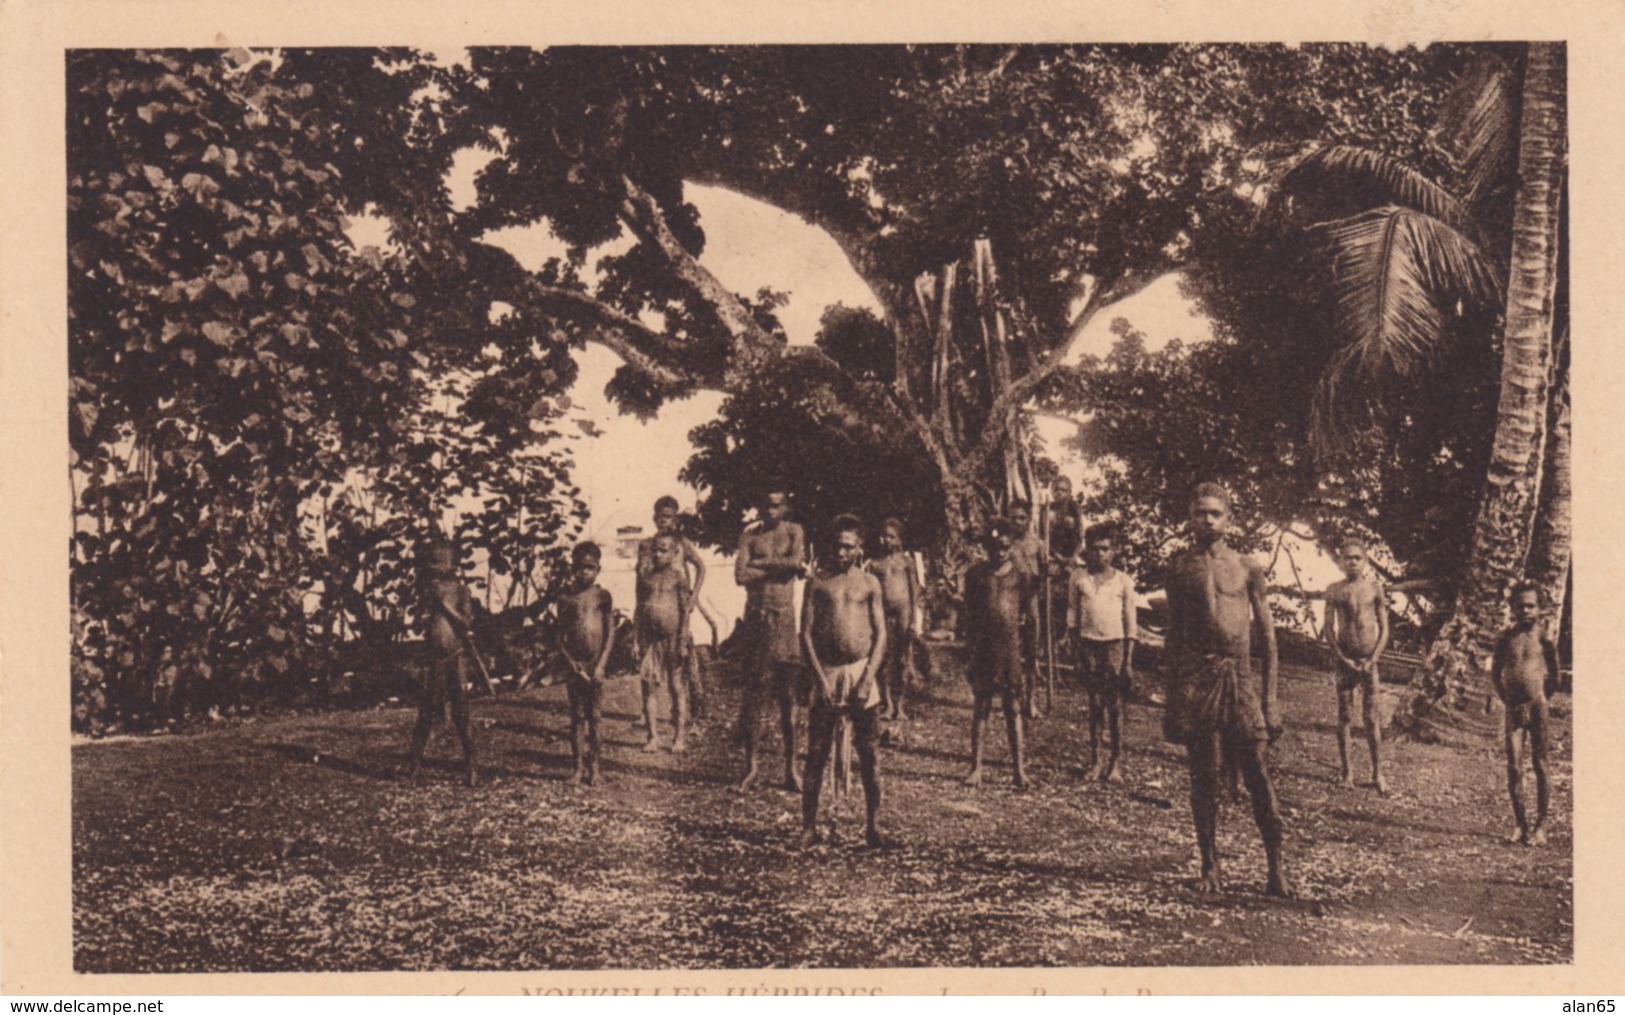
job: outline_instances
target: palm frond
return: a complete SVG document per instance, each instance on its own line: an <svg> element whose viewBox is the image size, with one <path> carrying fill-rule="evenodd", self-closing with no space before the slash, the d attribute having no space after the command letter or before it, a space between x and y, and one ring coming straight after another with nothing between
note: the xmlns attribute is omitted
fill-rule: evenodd
<svg viewBox="0 0 1625 1015"><path fill-rule="evenodd" d="M1311 406L1311 443L1320 454L1346 444L1349 433L1389 384L1412 382L1441 355L1453 318L1467 312L1493 311L1501 305L1501 287L1495 271L1473 240L1439 219L1394 204L1322 225L1315 231L1316 249L1325 262L1337 329L1337 348L1323 372Z"/></svg>
<svg viewBox="0 0 1625 1015"><path fill-rule="evenodd" d="M1515 73L1502 59L1491 53L1479 54L1459 76L1440 114L1440 130L1456 160L1461 193L1468 206L1477 208L1481 202L1513 186L1521 99Z"/></svg>
<svg viewBox="0 0 1625 1015"><path fill-rule="evenodd" d="M1476 238L1477 226L1468 206L1448 190L1400 160L1377 151L1348 145L1329 145L1316 149L1297 161L1281 178L1281 188L1289 193L1315 198L1326 205L1361 210L1392 204L1415 210L1440 221L1467 237Z"/></svg>

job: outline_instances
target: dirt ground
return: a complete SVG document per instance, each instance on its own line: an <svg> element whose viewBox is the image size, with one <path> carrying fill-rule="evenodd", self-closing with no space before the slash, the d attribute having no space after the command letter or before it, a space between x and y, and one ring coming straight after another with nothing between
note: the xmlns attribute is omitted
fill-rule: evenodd
<svg viewBox="0 0 1625 1015"><path fill-rule="evenodd" d="M877 852L861 846L861 792L837 801L838 842L798 851L799 799L775 788L733 793L740 759L727 742L733 695L713 692L713 717L688 755L641 753L634 679L611 683L604 722L607 784L591 790L568 785L567 712L560 687L476 700L474 716L489 783L470 792L458 784L455 740L442 735L420 786L399 780L413 711L399 708L221 724L194 734L85 743L73 747L75 968L88 972L343 970L1492 963L1565 963L1573 958L1572 776L1569 722L1560 717L1554 738L1552 843L1540 850L1505 843L1511 820L1496 743L1468 750L1403 741L1388 746L1389 797L1338 785L1330 677L1289 665L1282 693L1288 731L1272 755L1288 825L1288 861L1305 899L1285 903L1263 897L1263 855L1246 803L1227 805L1220 822L1228 891L1210 899L1191 890L1197 868L1181 752L1159 739L1160 709L1130 705L1126 783L1106 786L1083 778L1088 724L1081 694L1060 687L1053 714L1035 724L1030 751L1037 789L1010 791L1001 727L993 726L987 785L963 789L970 702L964 683L947 678L915 695L914 716L883 754L884 822L903 848Z"/></svg>

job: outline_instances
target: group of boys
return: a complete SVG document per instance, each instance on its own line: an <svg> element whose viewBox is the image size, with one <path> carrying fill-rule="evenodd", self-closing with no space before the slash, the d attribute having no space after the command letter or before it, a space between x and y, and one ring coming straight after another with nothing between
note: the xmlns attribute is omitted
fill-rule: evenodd
<svg viewBox="0 0 1625 1015"><path fill-rule="evenodd" d="M749 634L738 732L746 754L741 790L757 783L760 710L769 696L777 706L784 754L784 786L803 795L803 844L820 841L817 819L823 777L840 725L850 723L865 795L867 843L889 846L877 825L881 791L877 760L881 720L903 718L908 651L918 633L919 580L898 519L882 523L875 557L866 561L863 525L849 514L833 520L820 567L813 564L803 527L789 519L789 493L774 489L739 542L734 577L746 590L745 628ZM1265 751L1280 735L1278 657L1264 569L1226 542L1233 505L1225 488L1206 482L1192 492L1188 522L1191 545L1170 562L1166 584L1168 624L1162 669L1167 688L1163 735L1186 748L1203 892L1221 888L1216 825L1225 773L1240 774L1265 845L1270 894L1292 895L1281 857L1283 826ZM1044 630L1038 605L1043 575L1065 577L1064 638L1089 699L1091 776L1112 782L1122 779L1121 716L1131 681L1137 629L1133 578L1114 566L1117 536L1110 525L1084 526L1067 489L1058 486L1042 540L1030 533L1031 507L1023 501L984 529L986 558L968 569L964 589L967 673L974 697L967 785L981 784L983 732L995 697L1002 699L1015 787L1030 787L1023 748L1024 719L1034 717L1034 639ZM656 711L662 690L669 696L673 752L684 750L691 702L704 699L689 623L706 570L698 552L676 529L677 502L665 496L655 505L656 534L638 546L635 630L648 750L658 749ZM1505 751L1518 842L1545 842L1547 700L1557 680L1556 651L1540 624L1539 590L1522 584L1512 593L1514 624L1496 644L1491 686L1506 708ZM1372 575L1365 545L1349 539L1337 551L1346 579L1327 589L1324 636L1335 670L1342 781L1353 784L1348 749L1355 696L1363 696L1361 714L1376 790L1386 794L1376 702L1379 661L1390 639L1386 593ZM615 636L611 596L597 584L602 551L585 542L573 551L573 579L557 606L557 663L568 687L575 780L590 784L599 779L599 699ZM467 591L455 579L449 549L440 544L427 552L428 641L437 661L411 743L414 774L435 719L448 707L462 739L471 784L476 775L462 684L470 612ZM1537 787L1537 817L1529 823L1521 791L1520 739L1527 739ZM803 703L809 712L805 771L797 771L794 710ZM1254 637L1263 651L1261 673L1253 677ZM798 622L794 585L807 580Z"/></svg>

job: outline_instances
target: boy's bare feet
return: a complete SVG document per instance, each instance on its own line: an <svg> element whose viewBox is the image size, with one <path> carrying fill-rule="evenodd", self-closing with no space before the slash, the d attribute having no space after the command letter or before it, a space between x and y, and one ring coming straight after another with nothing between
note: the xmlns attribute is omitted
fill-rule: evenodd
<svg viewBox="0 0 1625 1015"><path fill-rule="evenodd" d="M1390 793L1385 779L1379 774L1374 776L1373 784L1375 789L1378 794L1385 797Z"/></svg>
<svg viewBox="0 0 1625 1015"><path fill-rule="evenodd" d="M895 849L900 848L900 843L896 840L884 835L874 828L866 829L865 840L866 845L875 849Z"/></svg>
<svg viewBox="0 0 1625 1015"><path fill-rule="evenodd" d="M982 771L980 767L976 767L969 772L962 781L963 785L969 787L980 787L982 784Z"/></svg>
<svg viewBox="0 0 1625 1015"><path fill-rule="evenodd" d="M798 840L798 846L803 849L812 847L823 842L823 835L817 828L806 828L802 832Z"/></svg>
<svg viewBox="0 0 1625 1015"><path fill-rule="evenodd" d="M1110 783L1122 783L1124 779L1121 763L1117 760L1113 760L1108 765L1105 771L1101 776L1102 781Z"/></svg>
<svg viewBox="0 0 1625 1015"><path fill-rule="evenodd" d="M1269 876L1266 892L1269 896L1286 899L1297 899L1297 893L1295 889L1282 873L1276 871Z"/></svg>
<svg viewBox="0 0 1625 1015"><path fill-rule="evenodd" d="M641 750L646 753L652 753L659 750L659 742L652 734L642 746Z"/></svg>
<svg viewBox="0 0 1625 1015"><path fill-rule="evenodd" d="M1537 826L1532 830L1527 839L1526 844L1531 847L1541 847L1547 845L1548 839L1545 829L1541 826Z"/></svg>
<svg viewBox="0 0 1625 1015"><path fill-rule="evenodd" d="M585 768L578 767L573 769L567 780L568 783L579 785L585 785L588 781Z"/></svg>
<svg viewBox="0 0 1625 1015"><path fill-rule="evenodd" d="M1200 875L1194 886L1197 892L1204 895L1217 894L1222 891L1222 884L1219 872L1216 868Z"/></svg>

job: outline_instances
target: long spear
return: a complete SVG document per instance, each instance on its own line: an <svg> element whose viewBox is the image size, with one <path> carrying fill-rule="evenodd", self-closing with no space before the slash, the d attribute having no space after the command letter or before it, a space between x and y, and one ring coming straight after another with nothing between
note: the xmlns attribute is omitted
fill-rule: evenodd
<svg viewBox="0 0 1625 1015"><path fill-rule="evenodd" d="M1042 615L1045 637L1046 699L1045 712L1053 711L1053 695L1055 679L1055 641L1053 627L1053 600L1051 584L1051 543L1052 514L1049 490L1044 487L1044 499L1040 514L1043 551L1041 566L1043 571L1042 584L1043 592Z"/></svg>

